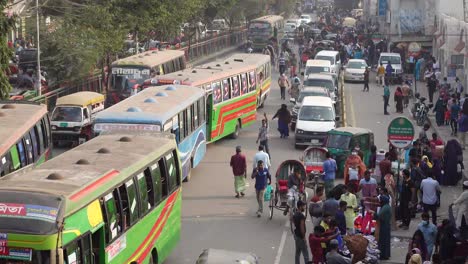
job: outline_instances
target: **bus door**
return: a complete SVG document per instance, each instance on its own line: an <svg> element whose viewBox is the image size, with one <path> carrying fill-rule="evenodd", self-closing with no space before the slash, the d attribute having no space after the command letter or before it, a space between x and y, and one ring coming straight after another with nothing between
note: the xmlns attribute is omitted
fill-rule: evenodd
<svg viewBox="0 0 468 264"><path fill-rule="evenodd" d="M212 99L213 95L211 93L207 96L206 103L206 109L207 127L207 137L208 141L211 141L211 133L213 129L213 122L214 124L213 115L213 103Z"/></svg>

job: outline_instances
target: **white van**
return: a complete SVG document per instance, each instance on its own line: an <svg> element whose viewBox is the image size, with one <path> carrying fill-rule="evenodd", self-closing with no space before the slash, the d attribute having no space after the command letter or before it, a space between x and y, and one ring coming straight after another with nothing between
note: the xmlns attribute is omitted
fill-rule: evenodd
<svg viewBox="0 0 468 264"><path fill-rule="evenodd" d="M336 115L332 101L329 97L317 96L308 96L303 99L302 105L299 111L296 123L295 134L295 146L297 147L301 145L324 145L328 132L336 127L336 123L339 119Z"/></svg>
<svg viewBox="0 0 468 264"><path fill-rule="evenodd" d="M296 35L296 31L298 27L295 23L286 23L284 27L284 32L287 37L294 37Z"/></svg>
<svg viewBox="0 0 468 264"><path fill-rule="evenodd" d="M311 74L318 73L331 72L331 64L329 60L307 60L305 69L304 76L307 76Z"/></svg>
<svg viewBox="0 0 468 264"><path fill-rule="evenodd" d="M319 74L310 74L305 77L303 83L303 87L324 87L328 89L330 94L330 97L333 98L333 102L338 100L337 94L338 96L338 88L337 75L330 73L321 73Z"/></svg>
<svg viewBox="0 0 468 264"><path fill-rule="evenodd" d="M321 50L323 51L318 52L315 57L316 60L328 60L331 64L331 72L339 74L341 69L342 62L341 61L339 52L337 51Z"/></svg>
<svg viewBox="0 0 468 264"><path fill-rule="evenodd" d="M388 63L391 63L391 65L393 69L393 74L400 78L403 73L403 71L401 57L399 53L381 53L379 58L378 65L383 64L384 67L386 67Z"/></svg>

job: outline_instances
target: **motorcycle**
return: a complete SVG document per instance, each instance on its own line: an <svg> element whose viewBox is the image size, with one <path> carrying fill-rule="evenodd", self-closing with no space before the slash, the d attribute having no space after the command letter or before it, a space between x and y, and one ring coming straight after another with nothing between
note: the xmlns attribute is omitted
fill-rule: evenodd
<svg viewBox="0 0 468 264"><path fill-rule="evenodd" d="M416 111L416 122L418 126L421 126L425 124L429 110L433 107L433 104L426 105L425 103L425 99L426 98L422 97L419 100L419 105Z"/></svg>
<svg viewBox="0 0 468 264"><path fill-rule="evenodd" d="M248 40L245 47L246 49L246 53L250 54L253 53L253 45L252 41Z"/></svg>

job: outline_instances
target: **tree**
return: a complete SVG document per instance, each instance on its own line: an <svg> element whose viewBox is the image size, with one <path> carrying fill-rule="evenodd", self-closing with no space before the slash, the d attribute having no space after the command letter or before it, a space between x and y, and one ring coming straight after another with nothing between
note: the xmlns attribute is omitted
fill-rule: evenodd
<svg viewBox="0 0 468 264"><path fill-rule="evenodd" d="M13 54L13 50L8 47L7 36L14 27L15 17L16 16L2 12L0 16L0 99L5 99L9 98L9 93L12 88L9 82L7 74L9 70L9 62ZM9 2L11 2L7 0L0 0L0 10L6 10Z"/></svg>

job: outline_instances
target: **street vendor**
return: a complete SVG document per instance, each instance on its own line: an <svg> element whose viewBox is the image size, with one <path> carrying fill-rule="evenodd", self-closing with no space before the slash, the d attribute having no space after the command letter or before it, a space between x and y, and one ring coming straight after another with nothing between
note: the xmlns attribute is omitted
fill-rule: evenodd
<svg viewBox="0 0 468 264"><path fill-rule="evenodd" d="M344 169L344 173L345 185L351 184L352 188L349 192L356 193L357 191L358 185L360 180L364 174L366 170L366 166L358 154L357 150L353 150L346 160Z"/></svg>

